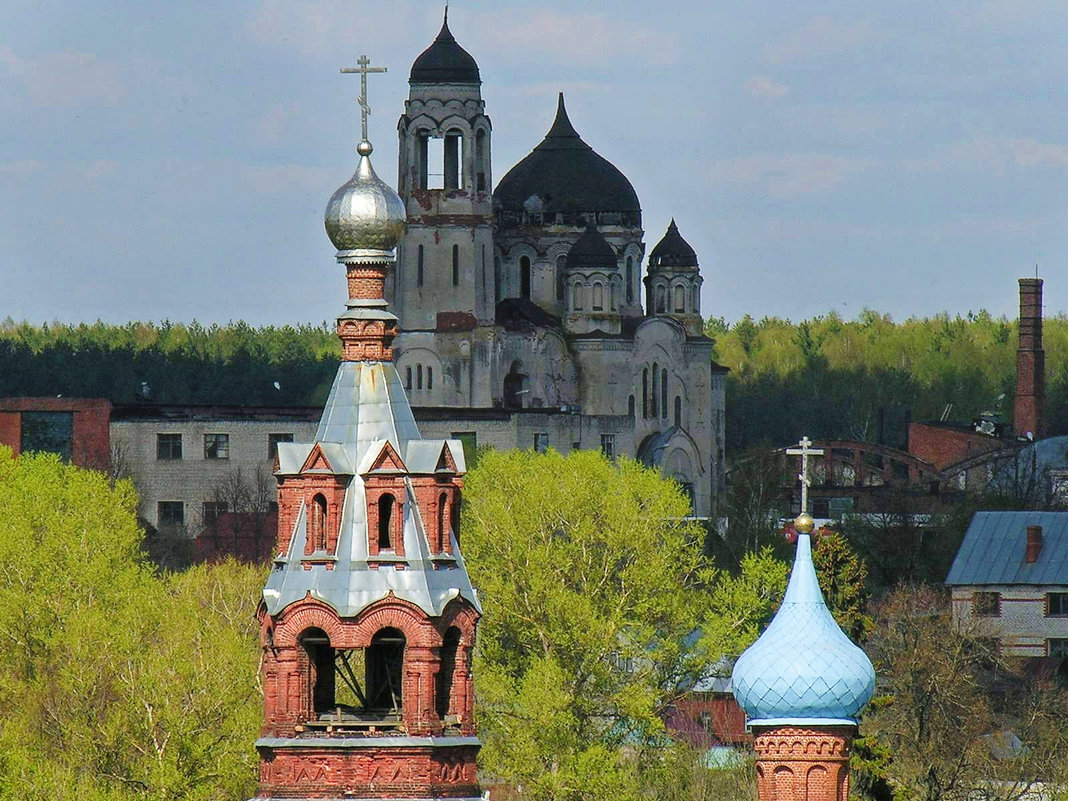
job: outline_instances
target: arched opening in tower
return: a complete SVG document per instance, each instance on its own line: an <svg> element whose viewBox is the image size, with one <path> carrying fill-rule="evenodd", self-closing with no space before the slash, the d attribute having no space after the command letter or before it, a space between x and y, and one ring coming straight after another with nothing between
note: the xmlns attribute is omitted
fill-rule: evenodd
<svg viewBox="0 0 1068 801"><path fill-rule="evenodd" d="M384 628L375 634L366 650L365 664L366 709L371 712L384 713L400 713L403 704L402 689L403 667L406 640L403 633L395 628Z"/></svg>
<svg viewBox="0 0 1068 801"><path fill-rule="evenodd" d="M526 377L521 371L522 367L521 362L517 360L512 363L509 373L504 377L503 386L504 404L505 408L514 409L523 408L522 397L524 393L524 381Z"/></svg>
<svg viewBox="0 0 1068 801"><path fill-rule="evenodd" d="M444 637L440 655L441 663L437 678L436 695L436 711L439 718L448 725L453 721L449 721L450 709L458 709L461 705L457 703L452 703L452 695L455 682L455 674L457 666L457 657L461 635L459 629L455 627L450 627Z"/></svg>
<svg viewBox="0 0 1068 801"><path fill-rule="evenodd" d="M388 493L384 493L378 500L378 544L380 550L392 550L394 547L392 539L392 520L395 502L394 496Z"/></svg>
<svg viewBox="0 0 1068 801"><path fill-rule="evenodd" d="M335 672L334 668L335 652L326 633L319 628L312 628L305 631L299 639L306 661L306 691L310 700L309 711L312 717L316 718L331 711L335 705Z"/></svg>

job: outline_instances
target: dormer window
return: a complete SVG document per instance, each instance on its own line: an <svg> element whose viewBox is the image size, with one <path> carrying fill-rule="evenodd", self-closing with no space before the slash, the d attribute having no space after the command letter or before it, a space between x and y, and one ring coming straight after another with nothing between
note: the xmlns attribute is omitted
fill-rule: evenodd
<svg viewBox="0 0 1068 801"><path fill-rule="evenodd" d="M395 503L393 494L385 493L378 500L378 545L380 550L395 550L391 527Z"/></svg>

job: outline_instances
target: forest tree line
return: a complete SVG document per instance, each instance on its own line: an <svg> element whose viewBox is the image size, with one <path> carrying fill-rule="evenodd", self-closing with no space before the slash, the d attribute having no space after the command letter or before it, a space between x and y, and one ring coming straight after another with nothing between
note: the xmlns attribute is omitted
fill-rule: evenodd
<svg viewBox="0 0 1068 801"><path fill-rule="evenodd" d="M716 340L715 359L730 369L727 386L727 446L732 454L758 444L792 442L802 430L812 437L877 440L880 409L889 410L900 423L907 411L913 420L938 419L949 405L949 419L968 422L983 411L1011 419L1018 323L983 311L952 317L946 314L897 322L873 310L864 310L855 320L846 320L834 312L797 322L771 317L757 321L747 316L732 324L710 317L705 332ZM325 400L341 353L332 324L254 327L242 322L219 325L146 322L36 325L8 320L0 323L0 395L104 397L119 403L138 401L146 384L153 403L319 405ZM1045 320L1045 347L1047 354L1047 422L1049 434L1068 433L1068 316L1058 315Z"/></svg>

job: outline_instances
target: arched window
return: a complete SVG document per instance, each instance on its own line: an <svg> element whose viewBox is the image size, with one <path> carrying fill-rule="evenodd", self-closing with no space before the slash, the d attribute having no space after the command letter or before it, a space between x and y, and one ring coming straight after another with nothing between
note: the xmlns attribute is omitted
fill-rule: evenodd
<svg viewBox="0 0 1068 801"><path fill-rule="evenodd" d="M428 172L429 156L429 131L422 130L417 133L417 156L419 175L418 188L425 189L429 188L429 176Z"/></svg>
<svg viewBox="0 0 1068 801"><path fill-rule="evenodd" d="M616 311L616 287L614 283L610 283L608 288L610 303L610 308L612 312Z"/></svg>
<svg viewBox="0 0 1068 801"><path fill-rule="evenodd" d="M628 414L632 419L635 414L635 397L632 393L628 399Z"/></svg>
<svg viewBox="0 0 1068 801"><path fill-rule="evenodd" d="M660 393L659 388L660 371L658 363L654 362L652 369L652 382L650 410L650 416L655 419L659 417L659 397Z"/></svg>
<svg viewBox="0 0 1068 801"><path fill-rule="evenodd" d="M406 390L410 392L412 389L412 370L411 366L407 366L405 374L405 386Z"/></svg>
<svg viewBox="0 0 1068 801"><path fill-rule="evenodd" d="M392 494L384 493L378 500L378 544L380 550L394 550L392 534L392 519L396 500Z"/></svg>
<svg viewBox="0 0 1068 801"><path fill-rule="evenodd" d="M626 293L625 295L627 303L632 303L634 299L634 291L633 256L628 255L626 259L626 274L625 278L626 282Z"/></svg>
<svg viewBox="0 0 1068 801"><path fill-rule="evenodd" d="M426 372L426 388L428 391L433 389L433 374L432 367L428 365Z"/></svg>
<svg viewBox="0 0 1068 801"><path fill-rule="evenodd" d="M460 188L461 149L462 134L453 129L446 134L444 142L444 190L454 190Z"/></svg>
<svg viewBox="0 0 1068 801"><path fill-rule="evenodd" d="M486 139L486 132L482 129L477 129L475 136L475 159L476 181L476 191L483 192L487 190L487 165L485 141Z"/></svg>
<svg viewBox="0 0 1068 801"><path fill-rule="evenodd" d="M452 704L451 699L461 634L457 627L450 627L445 634L440 652L440 666L437 678L435 705L438 717L443 721L452 709L460 708L460 703Z"/></svg>
<svg viewBox="0 0 1068 801"><path fill-rule="evenodd" d="M656 299L655 308L656 313L662 313L666 312L666 300L665 296L666 294L664 286L657 286L655 292Z"/></svg>
<svg viewBox="0 0 1068 801"><path fill-rule="evenodd" d="M416 389L421 391L423 388L423 368L420 363L416 368Z"/></svg>
<svg viewBox="0 0 1068 801"><path fill-rule="evenodd" d="M668 404L668 374L666 368L663 368L661 375L661 413L663 418L666 419L669 413Z"/></svg>
<svg viewBox="0 0 1068 801"><path fill-rule="evenodd" d="M439 495L438 510L438 525L437 529L440 537L440 550L444 550L444 544L448 539L449 536L447 526L449 521L448 512L448 494L443 492Z"/></svg>
<svg viewBox="0 0 1068 801"><path fill-rule="evenodd" d="M457 243L452 246L452 282L453 286L459 286L459 248Z"/></svg>
<svg viewBox="0 0 1068 801"><path fill-rule="evenodd" d="M313 499L311 507L310 536L315 551L325 551L327 544L326 536L327 524L327 503L325 497L321 494L316 494Z"/></svg>
<svg viewBox="0 0 1068 801"><path fill-rule="evenodd" d="M674 400L674 426L681 429L682 407L682 397L677 395Z"/></svg>
<svg viewBox="0 0 1068 801"><path fill-rule="evenodd" d="M556 265L556 299L564 302L566 293L566 256L562 255L557 258Z"/></svg>
<svg viewBox="0 0 1068 801"><path fill-rule="evenodd" d="M676 285L674 289L674 309L675 313L685 313L685 291L683 285Z"/></svg>
<svg viewBox="0 0 1068 801"><path fill-rule="evenodd" d="M416 283L418 287L422 287L424 284L424 246L420 244L417 250L417 260Z"/></svg>
<svg viewBox="0 0 1068 801"><path fill-rule="evenodd" d="M395 628L384 628L374 635L365 653L366 699L366 709L370 711L393 713L401 711L403 702L402 685L404 658L406 639L403 633Z"/></svg>
<svg viewBox="0 0 1068 801"><path fill-rule="evenodd" d="M581 284L577 283L573 286L572 294L573 292L573 300L572 307L573 311L579 311L583 310L584 303L583 302L583 288Z"/></svg>
<svg viewBox="0 0 1068 801"><path fill-rule="evenodd" d="M604 291L603 284L599 283L593 283L592 294L592 311L603 311L604 301L603 295Z"/></svg>
<svg viewBox="0 0 1068 801"><path fill-rule="evenodd" d="M531 295L531 261L529 257L524 255L520 259L520 297L523 299L529 299Z"/></svg>
<svg viewBox="0 0 1068 801"><path fill-rule="evenodd" d="M692 289L692 313L700 313L699 292L699 287L695 284Z"/></svg>
<svg viewBox="0 0 1068 801"><path fill-rule="evenodd" d="M461 498L457 495L453 500L450 506L450 519L451 531L459 543L460 530Z"/></svg>
<svg viewBox="0 0 1068 801"><path fill-rule="evenodd" d="M643 418L649 418L649 400L648 396L649 384L649 371L647 367L643 368L642 379Z"/></svg>
<svg viewBox="0 0 1068 801"><path fill-rule="evenodd" d="M504 378L503 384L504 406L511 409L522 408L523 385L525 376L521 371L522 367L521 363L516 359L512 364L508 374Z"/></svg>
<svg viewBox="0 0 1068 801"><path fill-rule="evenodd" d="M307 709L312 718L333 710L335 703L335 681L334 650L326 633L318 628L311 628L306 630L299 636L298 640L304 652L302 661L307 668L301 672L306 676L306 691L310 696L310 703Z"/></svg>

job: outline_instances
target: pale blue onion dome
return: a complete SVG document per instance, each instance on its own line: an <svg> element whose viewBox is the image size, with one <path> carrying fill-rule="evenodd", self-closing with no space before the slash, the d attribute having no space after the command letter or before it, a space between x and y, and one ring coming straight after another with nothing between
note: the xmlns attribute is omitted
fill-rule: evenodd
<svg viewBox="0 0 1068 801"><path fill-rule="evenodd" d="M396 192L376 175L370 162L371 144L365 140L358 145L357 150L361 158L355 174L332 195L325 212L324 221L328 236L336 248L341 252L359 250L392 251L405 231L406 215L404 203Z"/></svg>
<svg viewBox="0 0 1068 801"><path fill-rule="evenodd" d="M733 669L732 680L733 694L747 713L749 725L854 725L859 714L871 700L875 685L874 669L867 655L844 635L825 604L812 561L810 534L799 532L794 566L782 605L761 637L739 657Z"/></svg>

